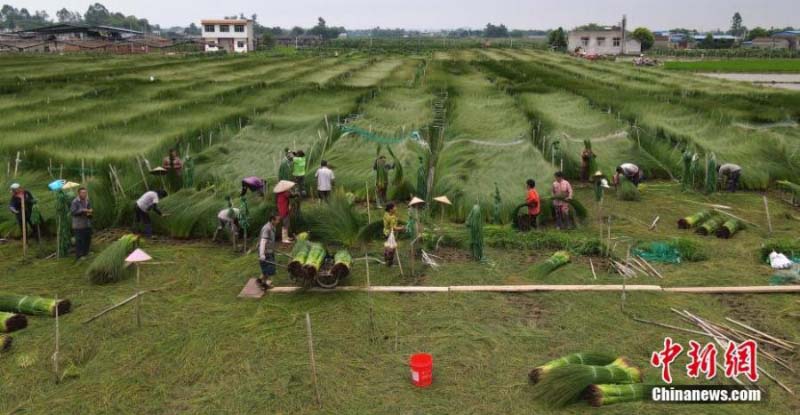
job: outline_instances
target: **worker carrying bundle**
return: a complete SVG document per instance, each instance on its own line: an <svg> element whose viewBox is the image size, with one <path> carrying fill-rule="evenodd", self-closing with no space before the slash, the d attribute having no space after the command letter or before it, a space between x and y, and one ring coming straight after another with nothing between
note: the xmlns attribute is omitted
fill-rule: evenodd
<svg viewBox="0 0 800 415"><path fill-rule="evenodd" d="M741 174L742 169L739 165L731 163L726 163L721 165L717 167L719 180L725 180L727 187L727 192L736 192L739 182Z"/></svg>
<svg viewBox="0 0 800 415"><path fill-rule="evenodd" d="M570 183L565 178L563 172L558 171L554 174L555 180L552 185L553 207L556 223L556 228L560 230L569 228L569 214L570 202L573 197L573 190Z"/></svg>
<svg viewBox="0 0 800 415"><path fill-rule="evenodd" d="M621 182L621 177L625 177L637 187L643 179L643 173L641 169L636 165L632 163L624 163L616 168L616 173L613 177L613 183L615 186L619 186Z"/></svg>

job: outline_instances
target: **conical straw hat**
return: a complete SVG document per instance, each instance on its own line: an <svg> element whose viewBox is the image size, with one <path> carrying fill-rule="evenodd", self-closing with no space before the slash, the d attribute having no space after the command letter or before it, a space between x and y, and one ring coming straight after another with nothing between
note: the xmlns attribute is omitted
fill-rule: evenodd
<svg viewBox="0 0 800 415"><path fill-rule="evenodd" d="M273 190L273 193L281 193L287 191L291 189L296 185L294 182L285 180L280 180L276 185Z"/></svg>
<svg viewBox="0 0 800 415"><path fill-rule="evenodd" d="M157 175L166 175L167 171L167 170L159 166L150 170L150 174Z"/></svg>
<svg viewBox="0 0 800 415"><path fill-rule="evenodd" d="M425 201L417 197L415 197L409 202L409 206L414 206L420 204L424 204L425 202Z"/></svg>
<svg viewBox="0 0 800 415"><path fill-rule="evenodd" d="M142 250L137 248L134 252L129 255L125 260L125 262L133 263L136 262L144 262L152 260L150 256Z"/></svg>
<svg viewBox="0 0 800 415"><path fill-rule="evenodd" d="M452 205L451 201L449 200L447 196L442 196L432 199L443 204L450 205Z"/></svg>
<svg viewBox="0 0 800 415"><path fill-rule="evenodd" d="M80 184L75 182L67 181L62 187L62 189L66 190L70 190L75 188L80 187Z"/></svg>

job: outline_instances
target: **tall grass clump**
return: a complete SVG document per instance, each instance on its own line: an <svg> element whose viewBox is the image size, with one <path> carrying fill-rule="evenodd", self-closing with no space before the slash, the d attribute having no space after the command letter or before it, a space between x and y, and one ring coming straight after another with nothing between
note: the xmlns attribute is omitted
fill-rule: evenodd
<svg viewBox="0 0 800 415"><path fill-rule="evenodd" d="M87 277L92 284L106 284L120 281L131 273L126 265L125 260L129 254L133 252L139 245L139 236L132 234L127 234L111 244L96 257L89 266L86 272Z"/></svg>

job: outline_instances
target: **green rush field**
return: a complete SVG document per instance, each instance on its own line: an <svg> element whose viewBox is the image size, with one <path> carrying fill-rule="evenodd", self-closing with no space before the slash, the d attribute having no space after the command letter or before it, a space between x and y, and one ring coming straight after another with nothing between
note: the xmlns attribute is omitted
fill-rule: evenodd
<svg viewBox="0 0 800 415"><path fill-rule="evenodd" d="M796 73L800 72L800 62L796 59L731 59L727 60L687 61L671 61L665 63L665 68L672 70L700 72L740 72L763 73Z"/></svg>
<svg viewBox="0 0 800 415"><path fill-rule="evenodd" d="M3 55L0 59L0 184L4 190L17 181L34 193L43 217L41 243L31 234L25 259L18 225L6 208L0 218L0 293L69 298L74 311L59 318L58 372L54 373L55 319L29 315L27 328L13 333L13 347L0 355L0 414L198 413L355 414L632 414L787 414L800 412L800 400L763 375L757 384L767 392L766 403L727 405L689 405L637 402L590 408L585 402L554 409L536 400L527 373L536 366L569 353L599 351L630 358L644 373L645 384L660 384L660 370L648 363L668 335L688 349L689 339L705 343L707 338L635 319L694 329L670 309L686 310L718 324L731 318L791 342L800 342L800 300L796 292L713 294L631 290L640 285L680 288L769 286L775 273L763 258L772 249L800 257L800 216L791 193L777 181L800 182L800 93L706 78L692 71L791 71L796 62L747 60L671 62L664 68L635 68L628 62L590 62L530 48L417 48L377 54L357 51L239 56L47 56ZM310 194L291 226L334 251L347 248L355 259L350 274L339 286L624 285L627 291L488 293L484 292L397 293L356 291L269 293L259 300L236 298L246 281L259 275L254 236L275 208L275 197L249 194L248 251L234 250L229 240L211 241L227 196L240 208L240 179L256 174L274 187L284 148L304 150L308 157L306 184ZM167 184L172 193L159 204L168 216L154 219L155 239L141 242L156 264L141 266L142 309L139 328L132 303L89 323L83 321L136 293L136 279L128 269L119 282L94 286L85 273L95 257L132 227L134 202L145 190L163 187L162 178L147 174L172 147L192 162L191 184ZM401 234L399 252L403 268L388 268L364 257L382 259L381 210L375 206L373 161L381 153L396 167L389 172L389 198L398 202L400 220L409 221L408 198L430 190L427 199L446 194L454 206L431 205L420 217L424 234L414 246L433 256L437 267L411 260L411 238ZM61 178L87 185L95 208L93 253L86 261L56 257L57 200L46 184ZM512 227L514 208L525 202L525 180L535 179L542 198L550 197L553 173L563 168L584 210L574 230L558 231L546 217L540 229L522 234ZM591 140L599 169L609 176L620 163L635 162L646 172L639 201L620 201L612 188L597 203L592 185L578 179L583 140ZM680 245L681 263L651 263L664 279L642 273L624 278L612 266L655 241ZM678 219L715 207L746 225L729 240L677 229ZM759 348L786 362L792 371L760 356L758 364L796 394L800 388L796 351L761 342ZM706 160L742 165L742 192L705 192ZM411 386L407 358L420 351L434 356L434 382L427 390ZM476 203L484 218L484 261L472 260L466 217ZM328 205L315 195L314 172L324 158L334 168L336 192ZM734 384L720 374L711 382L686 377L686 351L671 365L676 384ZM572 262L545 276L535 268L561 249L570 252ZM279 246L277 287L295 286L286 269L291 246ZM308 346L306 312L312 321L316 371L321 407L317 403ZM684 166L684 154L696 159Z"/></svg>

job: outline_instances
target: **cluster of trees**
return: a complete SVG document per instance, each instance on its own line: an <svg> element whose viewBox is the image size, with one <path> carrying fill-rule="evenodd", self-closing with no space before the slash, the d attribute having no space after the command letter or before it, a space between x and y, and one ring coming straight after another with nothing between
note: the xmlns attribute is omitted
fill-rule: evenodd
<svg viewBox="0 0 800 415"><path fill-rule="evenodd" d="M0 7L0 29L15 30L24 30L43 26L49 23L49 15L45 10L31 12L25 8L18 9L7 4Z"/></svg>
<svg viewBox="0 0 800 415"><path fill-rule="evenodd" d="M56 22L61 23L114 26L148 31L159 29L157 25L150 25L147 19L141 19L131 15L127 16L122 13L109 11L105 6L98 2L89 6L86 12L82 14L77 11L71 11L65 8L56 12L56 18L54 22L45 11L30 12L25 8L18 9L9 5L4 5L0 10L0 29L17 30L27 30L52 24Z"/></svg>

